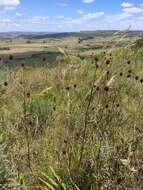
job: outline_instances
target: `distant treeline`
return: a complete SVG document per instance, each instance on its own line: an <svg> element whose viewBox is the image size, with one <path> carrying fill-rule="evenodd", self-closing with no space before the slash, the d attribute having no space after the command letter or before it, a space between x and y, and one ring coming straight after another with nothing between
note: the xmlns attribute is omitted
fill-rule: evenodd
<svg viewBox="0 0 143 190"><path fill-rule="evenodd" d="M107 30L105 31L88 31L74 32L70 32L56 33L52 33L44 34L46 33L42 34L43 33L39 34L40 33L36 34L23 34L19 36L19 37L27 39L37 39L54 38L63 38L70 37L85 38L89 38L102 37L106 37L110 36L114 33L118 31L114 30ZM128 37L133 37L138 35L143 32L139 31L129 31L128 33Z"/></svg>

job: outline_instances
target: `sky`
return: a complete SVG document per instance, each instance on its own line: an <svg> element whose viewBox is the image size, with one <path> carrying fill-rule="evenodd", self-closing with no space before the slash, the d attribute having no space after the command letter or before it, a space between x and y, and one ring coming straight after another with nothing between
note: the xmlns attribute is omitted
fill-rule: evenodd
<svg viewBox="0 0 143 190"><path fill-rule="evenodd" d="M36 32L40 31L47 32L63 32L76 31L99 30L109 30L118 29L122 30L127 29L130 25L132 30L143 30L143 0L131 0L127 1L121 0L0 0L0 32L15 31L31 31Z"/></svg>

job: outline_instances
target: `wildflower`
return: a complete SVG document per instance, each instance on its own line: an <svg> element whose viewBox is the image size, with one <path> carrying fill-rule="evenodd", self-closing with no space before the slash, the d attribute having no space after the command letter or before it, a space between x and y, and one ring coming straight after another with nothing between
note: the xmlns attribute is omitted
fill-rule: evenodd
<svg viewBox="0 0 143 190"><path fill-rule="evenodd" d="M28 97L26 98L30 98L31 95L30 92L27 92L26 96Z"/></svg>
<svg viewBox="0 0 143 190"><path fill-rule="evenodd" d="M64 143L67 144L69 142L66 140L64 140Z"/></svg>
<svg viewBox="0 0 143 190"><path fill-rule="evenodd" d="M64 155L66 155L66 151L64 149L63 154Z"/></svg>
<svg viewBox="0 0 143 190"><path fill-rule="evenodd" d="M129 60L128 59L127 64L130 64L132 62Z"/></svg>
<svg viewBox="0 0 143 190"><path fill-rule="evenodd" d="M119 107L119 104L116 104L116 107Z"/></svg>
<svg viewBox="0 0 143 190"><path fill-rule="evenodd" d="M110 71L105 72L107 73L108 76L110 73Z"/></svg>
<svg viewBox="0 0 143 190"><path fill-rule="evenodd" d="M109 86L105 86L104 89L107 93L109 90Z"/></svg>
<svg viewBox="0 0 143 190"><path fill-rule="evenodd" d="M6 82L4 82L4 86L8 86L8 83Z"/></svg>
<svg viewBox="0 0 143 190"><path fill-rule="evenodd" d="M74 88L78 87L76 86L78 85L74 84Z"/></svg>
<svg viewBox="0 0 143 190"><path fill-rule="evenodd" d="M127 74L127 78L130 78L131 77L130 73L128 76Z"/></svg>
<svg viewBox="0 0 143 190"><path fill-rule="evenodd" d="M96 68L99 68L99 66L100 65L96 64Z"/></svg>
<svg viewBox="0 0 143 190"><path fill-rule="evenodd" d="M110 107L107 105L104 107L107 109Z"/></svg>
<svg viewBox="0 0 143 190"><path fill-rule="evenodd" d="M29 121L29 125L32 126L32 121Z"/></svg>
<svg viewBox="0 0 143 190"><path fill-rule="evenodd" d="M143 83L143 79L141 79L140 82Z"/></svg>
<svg viewBox="0 0 143 190"><path fill-rule="evenodd" d="M13 60L14 56L13 58L13 55L9 55L9 60Z"/></svg>
<svg viewBox="0 0 143 190"><path fill-rule="evenodd" d="M128 73L132 73L132 70L128 70Z"/></svg>
<svg viewBox="0 0 143 190"><path fill-rule="evenodd" d="M80 135L77 131L76 136L77 141L78 140L80 136Z"/></svg>
<svg viewBox="0 0 143 190"><path fill-rule="evenodd" d="M65 88L68 92L70 89L70 87L68 86Z"/></svg>
<svg viewBox="0 0 143 190"><path fill-rule="evenodd" d="M96 90L99 91L100 89L99 85L98 87L97 85Z"/></svg>
<svg viewBox="0 0 143 190"><path fill-rule="evenodd" d="M120 76L123 76L123 73L121 71Z"/></svg>
<svg viewBox="0 0 143 190"><path fill-rule="evenodd" d="M110 60L106 60L106 64L109 65L110 64Z"/></svg>
<svg viewBox="0 0 143 190"><path fill-rule="evenodd" d="M137 76L136 75L135 80L139 80L139 77Z"/></svg>
<svg viewBox="0 0 143 190"><path fill-rule="evenodd" d="M97 63L99 61L97 57L94 58L94 59Z"/></svg>

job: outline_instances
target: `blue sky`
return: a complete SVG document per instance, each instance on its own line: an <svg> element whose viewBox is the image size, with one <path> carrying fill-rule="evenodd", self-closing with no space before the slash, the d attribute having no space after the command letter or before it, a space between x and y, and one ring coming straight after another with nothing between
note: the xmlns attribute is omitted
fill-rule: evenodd
<svg viewBox="0 0 143 190"><path fill-rule="evenodd" d="M131 0L127 1L121 0L0 0L0 32L11 31L49 31L53 32L76 31L86 30L113 29L126 29L130 24L132 30L143 30L143 0Z"/></svg>

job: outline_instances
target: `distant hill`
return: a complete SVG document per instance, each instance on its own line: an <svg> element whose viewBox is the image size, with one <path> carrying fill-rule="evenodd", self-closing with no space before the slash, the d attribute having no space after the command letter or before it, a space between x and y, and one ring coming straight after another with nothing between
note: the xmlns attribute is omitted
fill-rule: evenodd
<svg viewBox="0 0 143 190"><path fill-rule="evenodd" d="M115 30L100 30L98 31L90 31L72 32L64 32L60 33L48 32L10 32L0 33L0 39L6 39L19 38L32 39L36 39L53 38L60 38L71 37L86 38L101 37L107 37L112 35L114 33L119 31ZM133 37L138 35L143 32L139 31L129 31L128 33L128 37Z"/></svg>
<svg viewBox="0 0 143 190"><path fill-rule="evenodd" d="M66 32L64 33L55 33L41 34L42 33L38 34L40 33L34 34L23 34L18 37L29 39L38 39L53 38L61 38L65 37L63 38L68 37L74 34L75 33L70 33Z"/></svg>
<svg viewBox="0 0 143 190"><path fill-rule="evenodd" d="M61 38L70 37L87 38L104 37L108 37L113 35L115 32L119 32L115 30L111 30L107 31L107 30L105 31L87 31L75 32L71 32L57 33L39 34L21 35L20 37L31 39L36 39L53 38ZM142 32L140 31L129 31L128 33L128 37L133 37L138 35Z"/></svg>
<svg viewBox="0 0 143 190"><path fill-rule="evenodd" d="M53 34L54 33L48 32L0 32L0 38L2 39L7 38L5 39L11 38L9 39L14 38L21 37L28 38L28 36L31 37L41 36Z"/></svg>

